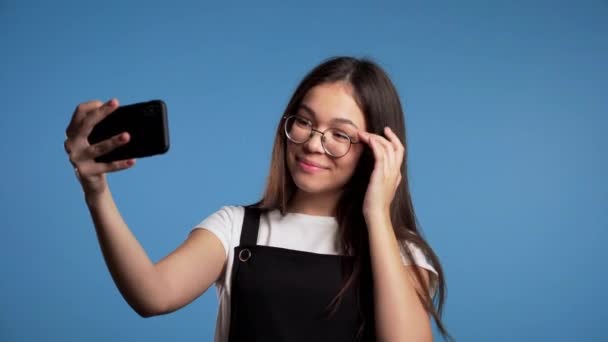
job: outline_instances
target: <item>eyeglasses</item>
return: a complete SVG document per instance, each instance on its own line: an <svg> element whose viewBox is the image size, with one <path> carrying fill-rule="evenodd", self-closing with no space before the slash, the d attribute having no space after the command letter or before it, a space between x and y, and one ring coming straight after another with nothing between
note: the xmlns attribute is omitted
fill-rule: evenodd
<svg viewBox="0 0 608 342"><path fill-rule="evenodd" d="M325 152L332 157L336 158L340 158L348 153L352 144L358 144L358 141L353 141L353 138L344 130L336 128L329 128L324 131L320 131L314 128L311 121L298 115L291 115L282 118L285 120L284 126L284 130L288 139L295 144L303 144L310 140L316 132L321 134L321 143Z"/></svg>

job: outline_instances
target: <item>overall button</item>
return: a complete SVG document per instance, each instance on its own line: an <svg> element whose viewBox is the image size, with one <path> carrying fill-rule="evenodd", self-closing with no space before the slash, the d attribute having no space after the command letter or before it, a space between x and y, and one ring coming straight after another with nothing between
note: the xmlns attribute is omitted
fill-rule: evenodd
<svg viewBox="0 0 608 342"><path fill-rule="evenodd" d="M250 259L250 258L252 254L250 250L248 249L244 249L239 252L239 259L241 262L245 262Z"/></svg>

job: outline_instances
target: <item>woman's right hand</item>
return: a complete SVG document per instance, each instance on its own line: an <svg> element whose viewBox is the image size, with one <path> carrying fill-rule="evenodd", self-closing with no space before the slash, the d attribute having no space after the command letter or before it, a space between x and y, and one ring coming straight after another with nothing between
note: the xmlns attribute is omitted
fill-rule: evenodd
<svg viewBox="0 0 608 342"><path fill-rule="evenodd" d="M98 101L90 101L79 104L73 114L70 122L66 129L66 139L64 143L65 150L84 191L87 196L93 196L101 193L107 189L107 185L105 173L123 170L131 167L135 164L135 159L131 159L116 161L109 163L99 163L94 160L97 157L103 155L128 142L130 137L126 131L106 140L90 145L88 141L88 137L95 125L115 110L118 106L118 101L114 98L105 103Z"/></svg>

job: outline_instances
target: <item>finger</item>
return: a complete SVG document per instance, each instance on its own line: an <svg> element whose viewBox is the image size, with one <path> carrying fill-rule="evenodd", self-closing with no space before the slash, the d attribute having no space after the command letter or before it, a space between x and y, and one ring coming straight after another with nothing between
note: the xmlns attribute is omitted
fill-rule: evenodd
<svg viewBox="0 0 608 342"><path fill-rule="evenodd" d="M98 100L94 100L86 102L80 103L75 109L73 113L70 121L66 129L65 133L67 138L74 137L77 129L85 116L89 112L98 108L104 104Z"/></svg>
<svg viewBox="0 0 608 342"><path fill-rule="evenodd" d="M386 147L389 142L382 136L367 132L362 131L358 131L358 135L360 136L361 140L372 148L376 162L376 167L381 167L385 175L389 174L391 167L387 163L387 147Z"/></svg>
<svg viewBox="0 0 608 342"><path fill-rule="evenodd" d="M83 159L93 159L106 154L119 147L126 144L130 141L130 136L128 132L124 132L90 146L85 149L83 153Z"/></svg>
<svg viewBox="0 0 608 342"><path fill-rule="evenodd" d="M391 127L385 126L384 130L386 137L386 142L388 143L387 148L391 157L391 170L397 173L400 166L399 149L399 140L394 133L390 128Z"/></svg>
<svg viewBox="0 0 608 342"><path fill-rule="evenodd" d="M101 167L106 169L102 172L107 173L114 172L124 170L130 168L135 165L135 159L126 159L128 160L113 161L115 162L107 163L101 163Z"/></svg>
<svg viewBox="0 0 608 342"><path fill-rule="evenodd" d="M100 107L90 112L86 116L83 120L80 128L78 133L86 137L90 134L96 124L102 120L118 108L118 100L114 99L110 99L109 101L104 104Z"/></svg>
<svg viewBox="0 0 608 342"><path fill-rule="evenodd" d="M121 160L108 163L90 163L84 164L76 169L74 170L82 177L84 177L120 171L130 168L135 165L136 159L131 159Z"/></svg>
<svg viewBox="0 0 608 342"><path fill-rule="evenodd" d="M403 162L405 149L399 138L393 131L390 127L386 127L385 132L390 141L391 142L395 149L396 155L396 162L400 169Z"/></svg>
<svg viewBox="0 0 608 342"><path fill-rule="evenodd" d="M375 160L374 169L377 170L381 168L382 172L386 171L385 170L384 165L384 160L385 156L384 152L384 148L378 143L376 138L372 136L369 136L367 140L368 144L372 150L374 157Z"/></svg>
<svg viewBox="0 0 608 342"><path fill-rule="evenodd" d="M382 144L383 148L384 144L383 140L386 141L386 139L380 135L362 131L358 131L359 136L363 142L369 145L372 138L375 138L378 143Z"/></svg>
<svg viewBox="0 0 608 342"><path fill-rule="evenodd" d="M392 143L393 146L396 151L403 151L404 147L399 138L393 131L390 127L386 126L384 130L388 140Z"/></svg>
<svg viewBox="0 0 608 342"><path fill-rule="evenodd" d="M391 149L393 149L391 142L389 141L384 137L380 135L375 134L371 134L382 146L388 150Z"/></svg>
<svg viewBox="0 0 608 342"><path fill-rule="evenodd" d="M358 140L362 141L366 144L369 145L369 140L370 134L367 132L360 130L356 132L358 133L357 134L359 139Z"/></svg>
<svg viewBox="0 0 608 342"><path fill-rule="evenodd" d="M374 135L374 137L384 149L385 156L384 161L385 159L385 174L390 175L395 173L395 163L396 157L394 149L390 141L382 136L378 135Z"/></svg>

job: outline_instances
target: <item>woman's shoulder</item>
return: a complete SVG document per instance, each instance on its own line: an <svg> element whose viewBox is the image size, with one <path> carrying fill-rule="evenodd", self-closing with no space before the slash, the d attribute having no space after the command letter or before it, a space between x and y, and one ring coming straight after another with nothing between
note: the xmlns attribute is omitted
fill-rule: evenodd
<svg viewBox="0 0 608 342"><path fill-rule="evenodd" d="M192 230L191 232L197 229L204 229L213 233L222 243L227 253L231 250L240 233L240 227L243 222L245 207L241 205L225 205L220 207L200 221Z"/></svg>
<svg viewBox="0 0 608 342"><path fill-rule="evenodd" d="M243 205L223 205L216 210L215 214L224 214L233 216L236 215L243 214L245 210L245 206Z"/></svg>
<svg viewBox="0 0 608 342"><path fill-rule="evenodd" d="M232 205L223 205L210 214L197 225L199 227L214 226L235 227L233 228L239 227L243 224L246 208L259 209L262 215L267 215L272 210L258 208L256 205L244 205L234 204Z"/></svg>
<svg viewBox="0 0 608 342"><path fill-rule="evenodd" d="M202 227L210 224L215 225L220 224L224 226L230 226L234 225L238 221L242 221L244 216L245 210L245 206L241 205L223 205L210 214L204 219L203 219L199 225Z"/></svg>

